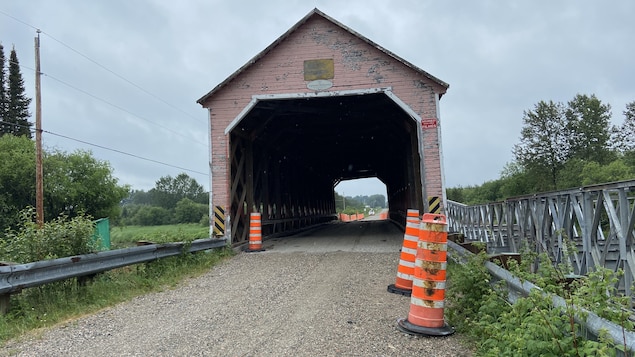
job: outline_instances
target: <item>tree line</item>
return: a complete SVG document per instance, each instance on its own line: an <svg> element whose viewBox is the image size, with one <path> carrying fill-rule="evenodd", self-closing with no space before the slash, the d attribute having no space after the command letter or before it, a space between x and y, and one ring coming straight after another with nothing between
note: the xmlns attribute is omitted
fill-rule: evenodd
<svg viewBox="0 0 635 357"><path fill-rule="evenodd" d="M590 185L631 179L635 178L635 101L628 103L623 113L624 118L621 124L611 125L611 106L602 102L594 95L577 94L573 99L566 103L547 101L541 101L534 105L533 109L524 111L520 140L513 148L514 160L506 165L498 179L475 186L447 188L447 199L468 204L476 204L503 200L510 197L536 193L553 191Z"/></svg>
<svg viewBox="0 0 635 357"><path fill-rule="evenodd" d="M154 225L178 223L207 222L208 193L193 179L183 173L174 178L167 176L158 179L155 187L147 192L140 190L131 190L130 186L119 184L109 163L94 158L89 151L79 150L70 153L59 150L43 150L43 186L44 217L46 221L51 221L61 216L71 218L82 215L94 218L109 217L113 224L142 225ZM0 139L0 233L9 228L14 229L21 225L22 210L35 206L35 142L25 136L3 135Z"/></svg>
<svg viewBox="0 0 635 357"><path fill-rule="evenodd" d="M44 219L50 221L62 215L70 218L84 214L95 218L118 217L120 212L119 202L128 195L129 187L125 185L119 185L108 162L95 159L90 152L80 150L70 153L59 150L44 150L42 162L44 175L43 180ZM20 223L21 211L29 207L35 207L35 142L26 136L2 135L0 139L0 232L4 232L7 228L16 228Z"/></svg>
<svg viewBox="0 0 635 357"><path fill-rule="evenodd" d="M343 196L335 192L334 195L336 207L336 212L350 214L366 212L366 208L371 209L386 208L386 199L384 195L380 194L376 194L368 196L367 195L347 196Z"/></svg>
<svg viewBox="0 0 635 357"><path fill-rule="evenodd" d="M209 225L209 208L208 203L209 195L199 183L184 172L175 177L165 176L156 181L155 187L148 191L140 190L132 190L127 198L122 201L122 213L120 223L124 225L157 225L187 223L200 223L204 225Z"/></svg>

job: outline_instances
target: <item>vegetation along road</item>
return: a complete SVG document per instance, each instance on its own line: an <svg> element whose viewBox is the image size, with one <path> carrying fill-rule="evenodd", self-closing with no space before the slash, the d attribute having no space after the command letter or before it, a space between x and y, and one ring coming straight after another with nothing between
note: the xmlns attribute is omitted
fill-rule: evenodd
<svg viewBox="0 0 635 357"><path fill-rule="evenodd" d="M387 221L368 221L324 225L316 230L291 237L266 240L264 246L267 251L256 253L241 253L215 267L201 277L187 281L174 289L142 296L100 312L9 343L1 351L2 355L42 356L292 356L471 356L458 334L442 338L417 337L398 332L395 321L408 315L410 298L386 292L386 286L394 282L403 235L397 227Z"/></svg>

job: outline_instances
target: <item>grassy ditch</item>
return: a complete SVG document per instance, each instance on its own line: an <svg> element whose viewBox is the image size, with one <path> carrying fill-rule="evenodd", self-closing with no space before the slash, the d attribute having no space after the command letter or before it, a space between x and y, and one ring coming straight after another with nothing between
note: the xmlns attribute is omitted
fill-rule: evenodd
<svg viewBox="0 0 635 357"><path fill-rule="evenodd" d="M214 265L233 254L231 249L226 248L208 252L186 253L178 256L116 269L99 274L87 283L72 279L25 290L11 296L11 305L8 314L0 317L0 344L4 344L7 340L36 329L50 326L94 312L106 307L114 305L140 295L172 288L185 279L198 276L206 272ZM153 227L127 227L123 229L124 237L117 237L117 244L130 245L139 240L148 240L159 243L170 241L189 241L199 238L198 233L190 233L189 229L196 231L193 227L185 227L180 226L169 230L153 231ZM116 235L117 227L112 232Z"/></svg>
<svg viewBox="0 0 635 357"><path fill-rule="evenodd" d="M117 226L112 228L110 234L112 249L117 249L129 247L135 245L137 241L150 241L156 243L178 242L186 240L191 240L209 238L209 226L204 226L192 223L193 224L181 224L153 226Z"/></svg>

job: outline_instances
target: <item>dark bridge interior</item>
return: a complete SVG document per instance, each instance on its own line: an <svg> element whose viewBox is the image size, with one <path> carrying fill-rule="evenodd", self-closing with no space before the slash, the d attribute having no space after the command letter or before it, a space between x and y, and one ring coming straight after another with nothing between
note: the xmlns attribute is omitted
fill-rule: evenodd
<svg viewBox="0 0 635 357"><path fill-rule="evenodd" d="M249 213L256 210L262 213L263 236L291 231L335 219L334 187L342 180L359 178L376 177L386 185L391 219L404 222L407 208L423 209L422 201L412 202L416 198L422 199L420 160L418 149L417 122L385 93L359 95L260 100L230 132L232 243L248 240Z"/></svg>

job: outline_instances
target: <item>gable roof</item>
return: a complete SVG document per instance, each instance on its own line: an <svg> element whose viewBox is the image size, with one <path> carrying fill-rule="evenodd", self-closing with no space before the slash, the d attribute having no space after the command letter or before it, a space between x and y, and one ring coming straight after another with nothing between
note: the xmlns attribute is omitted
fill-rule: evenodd
<svg viewBox="0 0 635 357"><path fill-rule="evenodd" d="M449 84L433 76L432 75L393 53L353 30L327 15L315 7L314 9L281 36L232 74L197 101L201 105L227 84L239 75L245 70L267 54L274 48L288 37L297 29L314 16L320 16L336 25L396 60L420 74L428 78L446 89L449 88ZM443 93L438 97L440 98Z"/></svg>

